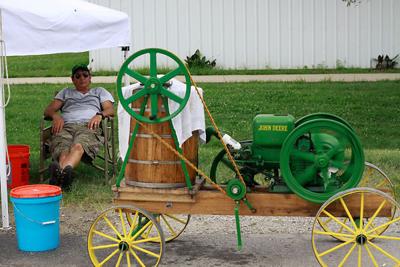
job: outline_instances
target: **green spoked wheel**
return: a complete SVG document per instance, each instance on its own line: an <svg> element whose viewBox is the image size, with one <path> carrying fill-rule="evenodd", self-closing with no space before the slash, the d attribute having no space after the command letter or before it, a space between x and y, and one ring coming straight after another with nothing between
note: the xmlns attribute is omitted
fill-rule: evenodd
<svg viewBox="0 0 400 267"><path fill-rule="evenodd" d="M182 214L155 214L156 221L158 222L162 229L164 234L165 240L165 242L169 242L174 240L179 237L182 232L184 231L190 220L191 216L192 215ZM132 216L128 214L127 213L127 218L130 225L131 225L132 221L131 222ZM142 234L145 236L147 233Z"/></svg>
<svg viewBox="0 0 400 267"><path fill-rule="evenodd" d="M210 170L210 177L213 182L220 184L225 184L229 182L229 180L236 176L236 173L233 165L226 154L225 149L222 149L215 157L212 163ZM242 173L243 169L242 169L247 162L243 157L247 157L244 155L240 155L238 151L232 150L231 154L236 161L236 163L241 171L242 175L246 176L246 173ZM252 142L250 139L245 141L241 141L240 143L243 147L250 146ZM248 181L248 177L243 177L247 183ZM250 150L248 157L251 157Z"/></svg>
<svg viewBox="0 0 400 267"><path fill-rule="evenodd" d="M396 200L395 195L395 191L393 182L390 179L382 170L373 164L365 161L365 166L362 178L358 186L361 187L365 187L377 189L384 192L394 199ZM338 228L334 231L337 233L346 233L346 229L344 226L337 228L337 223L330 217L321 217L318 221L323 229L327 232L332 232L332 227L333 229ZM336 217L343 225L351 226L351 220L347 217ZM388 226L380 228L376 230L375 234L380 235L385 232L389 225ZM332 237L341 241L348 241L349 238L345 236L338 236L332 235ZM394 209L390 215L389 213L386 220L392 220L396 210ZM368 223L368 219L364 217L364 224ZM359 221L359 218L352 218L356 221ZM374 227L374 223L372 223L371 227Z"/></svg>
<svg viewBox="0 0 400 267"><path fill-rule="evenodd" d="M336 115L328 113L320 112L316 113L309 114L299 119L295 122L295 127L297 127L302 124L309 121L316 119L327 119L339 122L343 124L349 128L349 129L353 130L353 129L349 123L347 121L340 117Z"/></svg>
<svg viewBox="0 0 400 267"><path fill-rule="evenodd" d="M370 188L354 188L338 193L324 203L319 210L314 221L312 232L312 245L315 257L322 266L400 266L400 254L399 250L400 244L399 230L400 218L398 213L399 205L394 199L384 192ZM321 221L328 217L331 221L330 232L325 231L321 226ZM342 242L332 242L331 236L343 239ZM343 216L348 218L349 224L344 224L341 219ZM380 234L382 228L388 228L384 235ZM391 214L395 214L392 216L387 216Z"/></svg>
<svg viewBox="0 0 400 267"><path fill-rule="evenodd" d="M120 206L109 208L100 214L93 223L89 231L87 245L89 256L94 266L158 266L163 255L165 246L165 241L161 227L154 217L149 213L144 210L131 206Z"/></svg>
<svg viewBox="0 0 400 267"><path fill-rule="evenodd" d="M170 120L180 113L185 106L190 96L191 84L189 72L183 62L175 55L169 51L157 48L149 48L138 51L128 58L123 64L118 74L117 81L117 90L119 99L124 109L132 116L139 121L149 123L160 123ZM129 97L125 98L122 91L123 86L122 81L125 74L126 74L138 81L143 85L143 89L139 89L136 93ZM185 77L186 87L185 94L182 96L170 91L166 84L169 80L179 75L183 75ZM158 117L159 105L158 107L159 97L172 100L178 104L178 108L170 114L163 117ZM149 58L150 73L149 77L142 75L130 67L134 60L144 56ZM176 64L175 69L163 75L159 75L157 68L158 58L166 56ZM133 109L130 104L141 99L145 99L147 106L147 101L149 98L150 106L150 111L148 116L141 114Z"/></svg>
<svg viewBox="0 0 400 267"><path fill-rule="evenodd" d="M215 183L222 184L224 184L228 182L227 178L231 178L235 176L235 170L233 164L231 163L226 155L226 152L223 148L217 155L214 159L210 170L210 176L211 180Z"/></svg>
<svg viewBox="0 0 400 267"><path fill-rule="evenodd" d="M360 143L353 131L341 123L336 121L325 119L317 119L306 122L302 124L290 133L283 143L280 155L280 168L282 176L286 184L292 191L305 200L316 203L322 203L338 192L355 187L357 186L362 176L364 165L364 154Z"/></svg>

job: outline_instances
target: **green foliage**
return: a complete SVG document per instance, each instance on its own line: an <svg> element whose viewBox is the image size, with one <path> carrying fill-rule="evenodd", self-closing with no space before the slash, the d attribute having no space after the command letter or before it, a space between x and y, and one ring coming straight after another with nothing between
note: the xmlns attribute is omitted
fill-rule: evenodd
<svg viewBox="0 0 400 267"><path fill-rule="evenodd" d="M212 60L211 61L201 54L201 53L198 48L193 55L189 57L188 58L187 56L185 61L190 69L194 68L203 69L210 69L215 67L216 65L216 59Z"/></svg>
<svg viewBox="0 0 400 267"><path fill-rule="evenodd" d="M345 69L345 63L338 59L336 61L336 68L341 70Z"/></svg>
<svg viewBox="0 0 400 267"><path fill-rule="evenodd" d="M399 55L398 53L395 57L391 58L387 55L384 56L383 53L382 55L378 55L378 57L373 61L376 61L376 65L375 68L379 70L383 70L392 69L398 64L397 59Z"/></svg>

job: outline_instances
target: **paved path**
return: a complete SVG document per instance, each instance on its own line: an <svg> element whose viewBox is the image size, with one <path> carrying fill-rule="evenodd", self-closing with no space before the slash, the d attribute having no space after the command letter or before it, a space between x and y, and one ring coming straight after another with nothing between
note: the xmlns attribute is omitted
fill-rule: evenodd
<svg viewBox="0 0 400 267"><path fill-rule="evenodd" d="M314 221L314 217L282 217L240 216L243 247L241 251L237 250L235 223L235 217L229 216L193 215L184 232L175 240L166 244L164 255L161 261L161 266L186 267L186 266L201 267L215 266L232 267L252 266L257 267L315 267L319 266L312 249L311 234ZM62 207L60 219L60 246L56 250L37 253L23 252L18 250L15 228L5 231L0 230L0 267L40 267L44 266L65 267L86 267L91 265L87 250L87 236L90 226L100 213L103 207L98 210L91 208ZM337 266L350 249L350 245L341 250L333 251L323 258L329 266ZM396 240L388 241L382 240L375 243L395 257L400 259L400 251ZM319 236L318 249L320 251L339 246L340 242L328 236ZM372 251L380 266L393 266L393 261L376 250ZM385 236L397 237L400 232L399 224L394 224L385 232ZM363 262L362 266L373 266L372 261L363 247L362 258ZM346 262L346 266L357 266L357 249Z"/></svg>
<svg viewBox="0 0 400 267"><path fill-rule="evenodd" d="M161 262L162 266L172 266L179 267L189 266L198 267L213 266L236 267L246 266L285 267L291 267L304 266L317 267L318 264L313 255L310 243L310 235L302 234L293 235L279 234L259 235L261 234L247 235L244 240L245 244L244 248L240 251L236 250L235 236L221 233L212 234L208 233L200 236L188 234L173 242L167 244L165 253ZM61 243L58 249L51 251L36 253L22 252L17 249L17 243L15 238L12 234L0 232L0 267L40 267L44 266L65 267L84 267L91 266L91 262L88 255L86 245L86 235L82 234L69 234L61 235Z"/></svg>
<svg viewBox="0 0 400 267"><path fill-rule="evenodd" d="M352 82L357 81L369 81L392 80L400 80L400 73L363 73L359 74L304 74L282 75L215 75L193 76L194 80L198 83L209 82L217 83L232 82L267 81L302 81L309 82L332 81ZM42 83L71 83L70 77L33 77L31 78L10 78L10 84L19 84ZM116 76L94 76L91 82L98 83L112 83L116 82ZM183 80L180 76L179 80Z"/></svg>

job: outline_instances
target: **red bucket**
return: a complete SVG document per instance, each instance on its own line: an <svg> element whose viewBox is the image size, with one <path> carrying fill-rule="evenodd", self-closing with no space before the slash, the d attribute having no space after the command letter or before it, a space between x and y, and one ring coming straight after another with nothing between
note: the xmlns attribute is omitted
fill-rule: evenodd
<svg viewBox="0 0 400 267"><path fill-rule="evenodd" d="M11 171L8 177L9 182L8 184L8 188L13 188L24 185L28 185L30 176L29 177L30 162L29 164L30 152L30 147L27 145L8 145L8 153L11 164Z"/></svg>

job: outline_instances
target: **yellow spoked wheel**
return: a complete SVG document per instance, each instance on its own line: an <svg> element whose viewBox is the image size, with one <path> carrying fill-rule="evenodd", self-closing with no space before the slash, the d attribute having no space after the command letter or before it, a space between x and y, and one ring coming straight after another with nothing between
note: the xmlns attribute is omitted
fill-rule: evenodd
<svg viewBox="0 0 400 267"><path fill-rule="evenodd" d="M191 216L182 214L178 215L166 214L156 214L158 215L153 215L155 216L157 221L160 225L163 231L165 239L165 242L169 242L172 241L178 237L185 229L189 222ZM127 218L130 224L131 224L130 218L132 218L131 216L127 216ZM144 235L146 234L145 232Z"/></svg>
<svg viewBox="0 0 400 267"><path fill-rule="evenodd" d="M322 205L317 214L313 225L312 234L312 245L315 257L322 266L400 266L400 217L398 213L399 205L392 197L381 191L370 188L355 188L338 193ZM321 227L321 220L327 217L331 218L332 224L329 226L330 232ZM336 242L330 237L342 238L344 242ZM350 224L343 223L342 218L348 217ZM380 229L387 228L385 235L381 235Z"/></svg>
<svg viewBox="0 0 400 267"><path fill-rule="evenodd" d="M378 189L385 192L391 196L395 199L396 199L395 193L394 186L393 182L390 179L382 170L375 165L371 163L367 162L365 162L365 166L363 176L359 184L359 187L369 187L373 188Z"/></svg>
<svg viewBox="0 0 400 267"><path fill-rule="evenodd" d="M120 206L109 208L99 215L93 223L88 234L88 252L91 260L94 266L158 266L162 257L164 250L165 242L162 230L159 224L153 216L144 210L131 206Z"/></svg>
<svg viewBox="0 0 400 267"><path fill-rule="evenodd" d="M365 161L365 166L362 179L359 184L360 187L366 187L378 189L388 194L395 199L395 193L394 186L392 182L389 178L383 171L373 164ZM331 232L331 229L329 227L331 224L336 225L336 223L332 221L333 219L329 217L319 219L320 226L327 232ZM345 225L349 225L351 224L350 220L346 217L342 218L336 218L339 220ZM332 237L342 241L347 241L348 238L341 236L332 236ZM384 227L377 230L377 234L382 234L388 227ZM393 214L391 214L389 219L393 219ZM343 232L344 227L338 230ZM364 224L368 221L364 218ZM357 220L359 218L353 218ZM392 212L395 213L395 210Z"/></svg>

